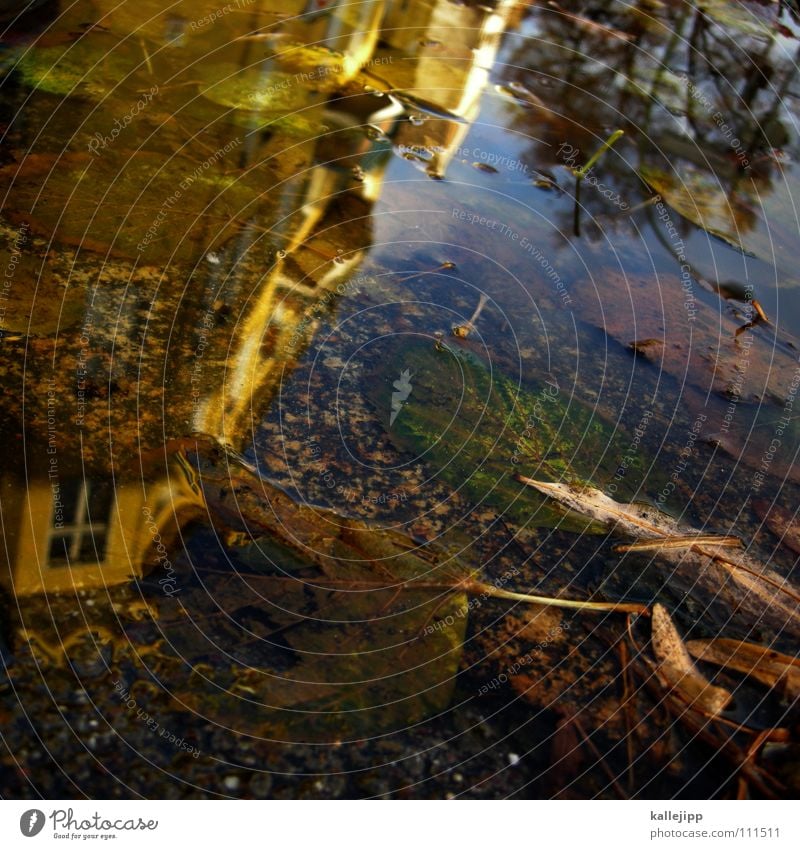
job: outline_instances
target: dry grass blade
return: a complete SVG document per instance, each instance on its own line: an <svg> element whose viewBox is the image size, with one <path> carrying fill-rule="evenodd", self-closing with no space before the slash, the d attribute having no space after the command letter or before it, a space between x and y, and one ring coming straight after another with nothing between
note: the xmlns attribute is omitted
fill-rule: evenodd
<svg viewBox="0 0 800 849"><path fill-rule="evenodd" d="M732 698L731 694L723 688L710 684L696 668L690 657L689 653L672 620L670 615L662 605L655 604L652 613L652 633L651 640L654 653L658 662L657 670L668 686L693 707L698 707L709 714L715 716L724 711Z"/></svg>
<svg viewBox="0 0 800 849"><path fill-rule="evenodd" d="M693 657L746 675L770 687L792 699L800 698L800 659L775 651L760 645L727 638L716 638L708 640L695 640L687 642L687 649Z"/></svg>
<svg viewBox="0 0 800 849"><path fill-rule="evenodd" d="M700 544L711 544L722 547L741 548L743 544L741 539L736 536L722 536L710 534L689 534L684 536L676 536L663 539L647 540L640 540L627 544L615 546L614 551L619 552L645 551L652 550L656 551L661 550L688 548Z"/></svg>

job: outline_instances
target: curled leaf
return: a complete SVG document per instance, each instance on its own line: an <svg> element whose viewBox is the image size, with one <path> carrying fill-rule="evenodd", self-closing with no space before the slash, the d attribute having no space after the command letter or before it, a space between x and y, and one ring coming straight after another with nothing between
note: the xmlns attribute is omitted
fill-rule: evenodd
<svg viewBox="0 0 800 849"><path fill-rule="evenodd" d="M658 662L658 671L669 687L689 704L713 715L717 715L726 709L733 696L723 688L710 684L696 668L683 641L676 628L669 613L662 604L654 604L652 612L652 648Z"/></svg>
<svg viewBox="0 0 800 849"><path fill-rule="evenodd" d="M717 638L708 640L694 640L687 642L686 646L690 654L697 659L717 665L746 675L774 689L790 699L800 698L800 660L760 645L728 638Z"/></svg>

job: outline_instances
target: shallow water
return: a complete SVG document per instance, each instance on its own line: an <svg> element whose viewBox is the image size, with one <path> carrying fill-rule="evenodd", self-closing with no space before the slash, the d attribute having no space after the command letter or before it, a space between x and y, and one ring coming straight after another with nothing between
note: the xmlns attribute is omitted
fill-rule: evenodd
<svg viewBox="0 0 800 849"><path fill-rule="evenodd" d="M796 556L763 521L771 506L797 504L798 277L796 39L791 20L776 28L771 7L711 3L705 16L688 4L358 3L95 2L72 9L46 4L4 32L0 101L2 201L2 497L7 675L2 703L39 792L103 793L83 764L102 751L123 795L148 794L148 758L167 771L155 792L232 794L265 795L273 785L286 795L466 795L549 794L541 779L550 755L542 746L562 708L600 725L606 708L596 689L616 676L608 646L617 626L580 621L583 666L569 667L574 631L562 623L512 687L475 695L529 649L525 619L505 619L509 606L411 586L423 567L345 540L335 562L352 587L323 598L312 574L340 516L404 534L416 545L441 544L423 572L450 569L454 556L492 581L543 594L668 603L686 632L790 641L703 598L686 598L649 556L620 558L605 535L591 535L512 478L513 473L590 483L621 501L649 501L690 526L740 537L784 576ZM650 763L630 795L675 791L697 767L690 757L685 774ZM434 764L388 773L380 764L417 758L450 737L448 770L461 769L456 785ZM80 760L72 779L46 774L30 733L35 724L56 761ZM523 680L549 668L575 684L540 699ZM610 795L604 771L587 770L577 795ZM384 589L366 592L364 564L385 561ZM575 174L617 129L625 131L580 181ZM507 775L507 735L529 758ZM209 455L191 464L184 454L198 432ZM700 793L716 793L728 777L700 775ZM302 508L275 516L277 491ZM28 793L8 761L8 793ZM297 782L307 772L326 776L316 791ZM464 732L486 721L486 743ZM132 745L121 755L108 724ZM311 744L345 745L323 756ZM536 434L521 445L527 415ZM254 756L264 773L250 784Z"/></svg>

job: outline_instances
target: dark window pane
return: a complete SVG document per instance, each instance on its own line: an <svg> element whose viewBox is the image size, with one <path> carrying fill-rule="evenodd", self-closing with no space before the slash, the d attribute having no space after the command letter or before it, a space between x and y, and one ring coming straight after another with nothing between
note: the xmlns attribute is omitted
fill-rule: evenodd
<svg viewBox="0 0 800 849"><path fill-rule="evenodd" d="M60 566L67 565L69 548L71 541L71 537L53 537L50 541L50 545L48 555L48 563L52 566Z"/></svg>
<svg viewBox="0 0 800 849"><path fill-rule="evenodd" d="M53 526L70 525L74 522L80 487L80 481L76 479L56 479L52 481L53 495Z"/></svg>
<svg viewBox="0 0 800 849"><path fill-rule="evenodd" d="M82 563L94 563L101 562L105 559L106 537L105 531L98 531L96 534L84 533L81 539L81 543L79 555L79 561Z"/></svg>
<svg viewBox="0 0 800 849"><path fill-rule="evenodd" d="M108 523L111 509L113 489L109 481L87 481L88 498L87 511L87 520L91 520L92 524L100 524L104 525Z"/></svg>

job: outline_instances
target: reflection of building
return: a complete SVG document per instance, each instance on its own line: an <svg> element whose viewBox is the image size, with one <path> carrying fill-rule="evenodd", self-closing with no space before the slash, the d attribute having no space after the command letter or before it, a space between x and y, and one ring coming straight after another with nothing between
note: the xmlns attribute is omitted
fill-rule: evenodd
<svg viewBox="0 0 800 849"><path fill-rule="evenodd" d="M253 204L219 244L212 240L219 220L232 221L226 207L215 208L219 183L202 184L207 215L186 245L205 253L187 278L164 231L162 254L154 248L136 268L104 262L91 251L79 254L87 296L75 326L41 334L14 391L26 400L21 424L11 390L2 400L0 418L25 435L23 456L26 478L6 478L0 502L7 557L0 579L19 594L121 583L163 564L160 552L203 507L162 451L155 470L134 454L120 470L120 451L156 455L165 442L200 430L237 447L247 440L252 418L267 409L282 375L291 369L313 335L318 319L336 303L332 293L345 291L372 242L372 206L379 197L384 169L392 154L387 137L369 138L362 127L375 122L391 134L393 144L433 144L438 168L448 160L468 129L511 3L501 3L496 13L456 7L447 2L405 5L381 2L336 5L286 26L293 39L326 44L346 57L345 79L369 62L379 43L380 14L387 23L382 50L395 51L398 60L375 65L392 87L426 100L457 117L415 125L401 109L367 93L323 102L327 94L312 91L314 105L337 132L293 140L294 172L257 171L263 162L281 157L281 133L250 133L234 158L213 159L220 180L267 174L276 181L268 192L258 187ZM463 58L455 70L428 46L444 37L447 18L464 28ZM232 126L223 121L215 104L215 121L204 128L203 143L208 149L228 143ZM195 88L165 85L161 107L178 116L183 105L168 98L195 98ZM117 206L135 205L141 186L133 179L114 194ZM221 21L217 37L228 41L238 18L232 13ZM412 40L394 44L401 30L419 17L419 29ZM49 430L50 396L64 417ZM110 22L121 29L133 10L128 4ZM50 445L57 449L58 475L50 474ZM84 222L89 243L96 217L89 203L91 220ZM99 107L93 120L114 123ZM162 258L174 264L161 277ZM251 54L259 49L257 42L244 42ZM164 53L158 60L171 61L177 52ZM154 110L140 119L159 121ZM154 137L152 154L165 139ZM129 275L125 286L114 284Z"/></svg>
<svg viewBox="0 0 800 849"><path fill-rule="evenodd" d="M490 11L486 6L454 5L446 0L389 0L382 26L392 61L375 69L377 73L393 86L421 99L441 111L455 116L459 121L432 119L420 123L404 120L398 123L392 137L396 146L412 152L418 148L426 148L432 155L426 169L431 175L444 176L446 167L461 144L478 113L480 97L487 82L504 31L518 0L501 0ZM418 115L426 119L424 104Z"/></svg>
<svg viewBox="0 0 800 849"><path fill-rule="evenodd" d="M34 474L26 484L9 476L2 481L4 491L25 492L21 498L2 499L5 564L0 565L0 582L18 595L112 585L140 577L159 565L170 565L166 555L182 526L203 512L201 505L177 472L168 479L148 483L146 490L142 481L121 482L95 475L91 479L78 476L60 475L56 478Z"/></svg>
<svg viewBox="0 0 800 849"><path fill-rule="evenodd" d="M131 578L130 564L139 558L131 555L138 551L139 523L130 519L141 515L140 504L141 496L134 490L113 489L109 482L87 482L74 478L54 487L49 478L33 478L25 484L10 477L5 482L5 490L24 491L23 497L3 502L3 529L7 561L0 577L18 596L41 591L57 591L124 581Z"/></svg>

